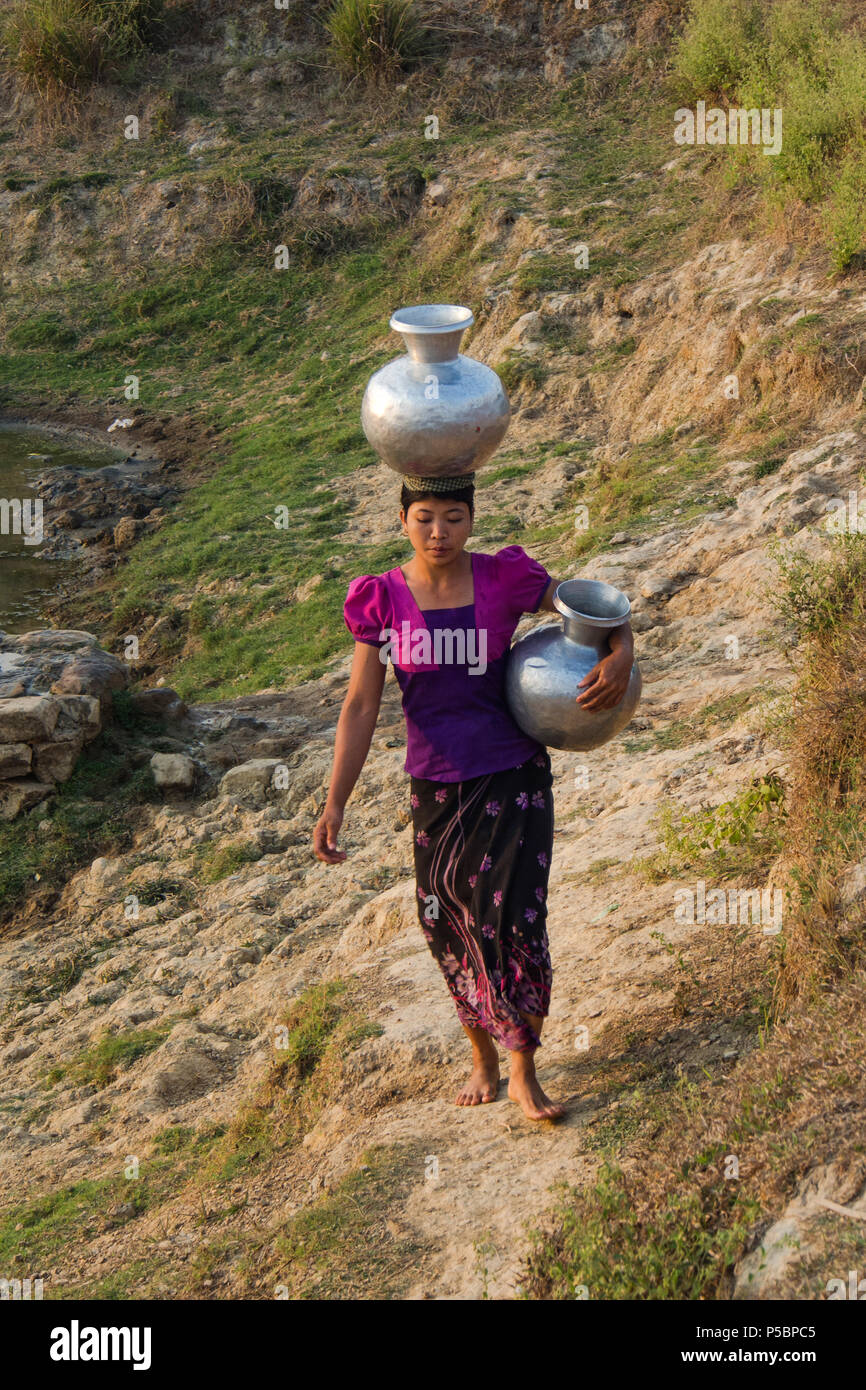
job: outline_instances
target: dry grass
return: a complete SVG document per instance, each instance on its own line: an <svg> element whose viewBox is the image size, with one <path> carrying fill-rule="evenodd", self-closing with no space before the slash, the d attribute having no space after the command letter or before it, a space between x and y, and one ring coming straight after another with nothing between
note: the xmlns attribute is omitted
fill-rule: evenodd
<svg viewBox="0 0 866 1390"><path fill-rule="evenodd" d="M567 1194L545 1233L538 1234L523 1283L526 1296L538 1299L570 1298L579 1284L587 1285L590 1298L724 1298L731 1293L733 1261L753 1245L786 1204L808 1170L832 1159L838 1180L852 1196L866 1180L866 1063L862 1047L862 1020L866 994L866 974L857 972L810 1012L801 1011L775 1029L769 1040L740 1063L728 1086L680 1084L662 1097L643 1104L636 1118L637 1132L621 1170L611 1166L591 1189ZM724 1176L730 1154L738 1158L739 1178ZM819 1297L827 1276L822 1272L819 1285L803 1296ZM839 1219L835 1242L843 1241L845 1221ZM828 1266L832 1263L834 1239L827 1237Z"/></svg>
<svg viewBox="0 0 866 1390"><path fill-rule="evenodd" d="M862 664L866 627L866 536L851 534L817 560L796 552L780 558L783 582L775 585L774 605L797 638L798 683L783 731L789 755L782 852L771 881L786 888L787 909L770 978L771 992L755 1047L727 1074L709 1071L700 1085L682 1079L665 1091L656 1070L641 1071L633 1040L629 1046L636 1089L601 1138L607 1161L593 1184L581 1190L566 1189L544 1232L537 1233L523 1283L526 1296L541 1299L574 1298L583 1286L592 1298L724 1299L732 1294L737 1260L754 1247L815 1168L833 1165L833 1192L850 1201L866 1182L866 1063L862 1035L866 987L866 894L842 890L841 877L863 854L866 820L863 766L866 749L866 684ZM829 1271L849 1268L852 1238L844 1215L823 1222L813 1243L811 1227L802 1258L784 1280L792 1297L821 1298ZM716 1015L736 1017L735 977L728 988L719 980L711 989ZM692 957L686 994L707 977L707 960ZM684 1018L697 1007L693 997L684 999Z"/></svg>
<svg viewBox="0 0 866 1390"><path fill-rule="evenodd" d="M786 947L776 983L775 1009L780 1016L799 999L807 999L862 961L866 907L861 899L842 906L838 880L847 867L861 858L866 831L866 783L862 772L866 750L866 685L862 656L866 634L866 543L861 536L846 537L838 553L826 561L788 568L788 589L780 598L780 606L793 603L795 620L815 625L801 651L799 677L787 731L789 754L789 796L783 864L788 886L789 914L785 932Z"/></svg>

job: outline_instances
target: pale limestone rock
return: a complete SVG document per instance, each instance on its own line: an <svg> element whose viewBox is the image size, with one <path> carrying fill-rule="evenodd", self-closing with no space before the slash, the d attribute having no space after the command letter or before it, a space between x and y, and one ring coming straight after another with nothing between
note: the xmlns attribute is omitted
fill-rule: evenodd
<svg viewBox="0 0 866 1390"><path fill-rule="evenodd" d="M189 791L194 788L196 779L196 765L192 758L185 754L175 753L155 753L150 760L150 765L157 786L164 790L176 790Z"/></svg>

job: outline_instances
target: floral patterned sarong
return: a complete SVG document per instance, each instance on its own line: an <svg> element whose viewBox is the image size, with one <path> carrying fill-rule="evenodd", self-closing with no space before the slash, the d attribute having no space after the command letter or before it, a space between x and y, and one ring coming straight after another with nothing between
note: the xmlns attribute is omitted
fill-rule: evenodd
<svg viewBox="0 0 866 1390"><path fill-rule="evenodd" d="M529 1050L540 1046L540 1038L520 1012L544 1017L548 1014L552 974L546 926L546 899L553 838L552 774L548 752L536 754L517 767L456 782L445 783L411 777L411 799L419 919L426 938L446 980L462 1024L487 1030L496 1042L509 1050Z"/></svg>

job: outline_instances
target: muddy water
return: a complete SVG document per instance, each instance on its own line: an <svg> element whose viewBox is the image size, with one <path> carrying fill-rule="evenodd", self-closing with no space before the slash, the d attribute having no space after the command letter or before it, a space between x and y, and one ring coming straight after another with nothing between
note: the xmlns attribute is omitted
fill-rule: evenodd
<svg viewBox="0 0 866 1390"><path fill-rule="evenodd" d="M55 595L61 582L68 580L81 570L78 562L40 555L43 546L41 542L51 525L50 509L43 504L40 529L40 500L34 486L35 477L47 468L59 465L73 465L79 468L101 467L118 459L118 450L72 443L48 431L0 423L0 631L19 633L54 624L46 615L46 603Z"/></svg>

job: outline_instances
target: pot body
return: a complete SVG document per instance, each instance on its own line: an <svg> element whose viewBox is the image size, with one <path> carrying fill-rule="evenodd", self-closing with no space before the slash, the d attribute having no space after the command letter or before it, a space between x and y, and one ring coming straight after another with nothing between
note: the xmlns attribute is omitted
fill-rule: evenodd
<svg viewBox="0 0 866 1390"><path fill-rule="evenodd" d="M391 326L401 333L409 351L385 365L370 378L363 398L361 420L365 435L382 460L398 473L419 476L462 475L476 470L490 458L503 439L510 421L510 406L497 372L458 351L460 337L475 319L467 308L449 305L421 305L398 311L391 319Z"/></svg>
<svg viewBox="0 0 866 1390"><path fill-rule="evenodd" d="M576 702L579 683L600 660L611 652L608 637L613 628L628 620L630 606L626 597L611 586L591 581L570 581L558 587L554 601L566 620L533 630L511 647L505 677L506 702L517 724L527 735L552 748L585 752L605 744L629 723L640 697L642 681L637 662L633 663L628 686L619 703L609 710L588 711ZM568 600L581 602L581 612L569 607Z"/></svg>

